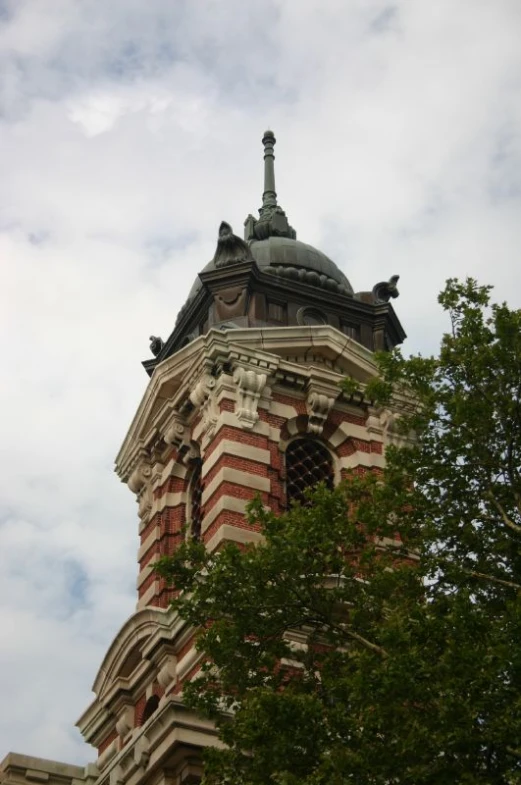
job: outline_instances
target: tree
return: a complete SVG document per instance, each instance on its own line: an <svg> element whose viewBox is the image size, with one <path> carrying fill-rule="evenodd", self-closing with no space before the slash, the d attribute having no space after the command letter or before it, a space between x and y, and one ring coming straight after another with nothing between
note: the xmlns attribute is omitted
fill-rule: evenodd
<svg viewBox="0 0 521 785"><path fill-rule="evenodd" d="M227 749L207 753L206 783L337 785L341 783L374 784L494 783L509 785L521 782L521 429L521 314L502 304L489 306L490 288L451 280L438 300L451 317L452 330L443 339L438 358L403 357L398 351L378 357L382 377L363 392L379 406L400 394L415 402L400 427L416 433L416 442L406 448L388 447L386 468L381 476L353 477L332 492L320 487L313 493L310 506L296 506L278 518L254 502L248 515L262 527L264 543L243 550L230 543L217 554L208 554L200 542L187 542L157 568L180 591L173 604L186 621L200 630L197 645L206 658L199 678L185 688L185 698L192 706L214 718Z"/></svg>

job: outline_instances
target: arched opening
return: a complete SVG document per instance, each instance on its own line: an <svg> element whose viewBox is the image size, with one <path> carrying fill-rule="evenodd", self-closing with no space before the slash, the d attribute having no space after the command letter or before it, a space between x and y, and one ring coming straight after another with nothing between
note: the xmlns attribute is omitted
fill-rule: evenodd
<svg viewBox="0 0 521 785"><path fill-rule="evenodd" d="M117 674L118 677L128 678L141 662L142 658L141 651L143 646L147 639L139 641L135 646L134 645L126 657Z"/></svg>
<svg viewBox="0 0 521 785"><path fill-rule="evenodd" d="M159 696L153 695L146 702L142 717L141 724L142 725L148 720L157 709L159 704Z"/></svg>
<svg viewBox="0 0 521 785"><path fill-rule="evenodd" d="M331 490L334 486L334 472L332 456L325 445L315 439L304 437L293 440L286 449L286 487L287 503L298 502L304 505L310 503L306 497L306 491L314 487L322 481Z"/></svg>

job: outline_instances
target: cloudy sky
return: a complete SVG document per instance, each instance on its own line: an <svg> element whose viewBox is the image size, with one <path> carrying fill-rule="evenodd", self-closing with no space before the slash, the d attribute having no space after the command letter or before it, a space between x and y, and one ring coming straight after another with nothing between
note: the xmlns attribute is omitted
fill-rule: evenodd
<svg viewBox="0 0 521 785"><path fill-rule="evenodd" d="M148 335L168 335L195 275L213 255L218 224L225 219L240 233L245 216L259 207L262 188L262 132L270 125L277 134L277 192L300 239L320 247L340 265L358 291L399 273L401 296L395 305L408 335L407 351L434 351L446 324L435 299L446 277L472 275L496 286L496 296L521 308L521 2L515 0L307 0L0 0L0 348L3 370L0 386L0 696L0 759L10 750L81 763L95 757L73 725L91 699L90 689L103 652L135 604L137 520L134 498L112 472L113 460L148 380L139 362L149 356Z"/></svg>

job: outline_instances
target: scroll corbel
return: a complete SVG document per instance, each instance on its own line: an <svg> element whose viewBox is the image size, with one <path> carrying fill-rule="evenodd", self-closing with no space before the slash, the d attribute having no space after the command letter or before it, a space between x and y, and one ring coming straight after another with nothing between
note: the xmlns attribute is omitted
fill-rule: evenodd
<svg viewBox="0 0 521 785"><path fill-rule="evenodd" d="M178 454L185 452L188 447L190 439L190 431L183 416L178 412L174 412L169 420L164 433L164 439L165 443L177 449Z"/></svg>
<svg viewBox="0 0 521 785"><path fill-rule="evenodd" d="M136 500L138 504L138 516L142 519L149 513L152 507L152 500L151 477L152 471L151 467L148 463L142 462L133 471L128 481L128 486L132 492L136 493Z"/></svg>
<svg viewBox="0 0 521 785"><path fill-rule="evenodd" d="M316 391L311 391L308 396L306 401L306 405L308 416L308 424L307 429L309 433L319 436L322 434L323 428L335 400L335 398Z"/></svg>
<svg viewBox="0 0 521 785"><path fill-rule="evenodd" d="M259 400L267 381L267 374L259 373L253 370L238 366L234 372L233 379L237 386L237 401L235 411L237 417L243 428L248 429L252 429L259 418L257 409Z"/></svg>

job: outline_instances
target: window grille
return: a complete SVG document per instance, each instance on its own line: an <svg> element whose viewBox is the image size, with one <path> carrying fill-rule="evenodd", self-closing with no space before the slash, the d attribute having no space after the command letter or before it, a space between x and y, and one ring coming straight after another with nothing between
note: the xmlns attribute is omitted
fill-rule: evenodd
<svg viewBox="0 0 521 785"><path fill-rule="evenodd" d="M288 504L295 501L305 505L310 503L304 492L320 483L324 482L327 488L334 489L334 474L332 458L328 450L322 443L310 438L300 438L291 442L286 451L286 490Z"/></svg>
<svg viewBox="0 0 521 785"><path fill-rule="evenodd" d="M200 458L193 459L192 475L190 487L190 532L193 539L200 539L202 522L202 495L204 487L202 480L202 462Z"/></svg>

